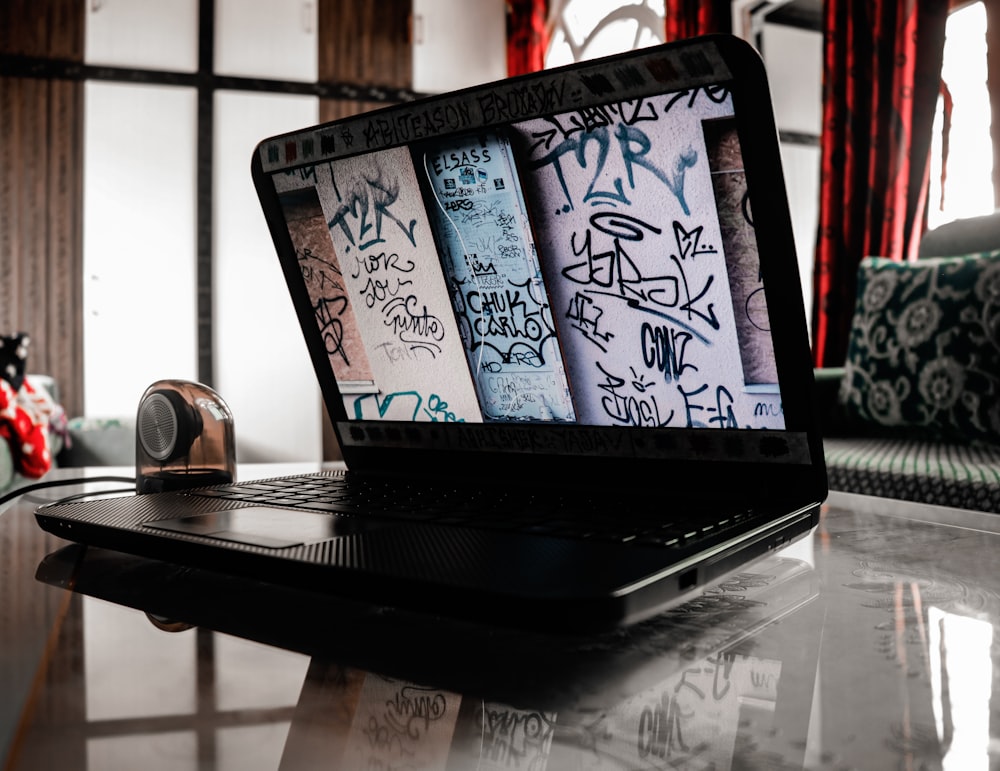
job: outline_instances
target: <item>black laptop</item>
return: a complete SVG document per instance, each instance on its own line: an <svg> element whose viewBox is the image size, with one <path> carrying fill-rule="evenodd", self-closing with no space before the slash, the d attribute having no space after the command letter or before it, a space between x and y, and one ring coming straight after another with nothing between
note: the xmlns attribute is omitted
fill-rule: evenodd
<svg viewBox="0 0 1000 771"><path fill-rule="evenodd" d="M771 104L762 63L754 50L736 38L711 35L419 100L261 141L252 158L252 175L347 468L314 475L42 507L36 515L42 527L74 541L329 592L372 603L509 625L576 631L621 626L661 612L743 565L805 534L816 524L827 487L822 447L811 413L812 374L804 309Z"/></svg>

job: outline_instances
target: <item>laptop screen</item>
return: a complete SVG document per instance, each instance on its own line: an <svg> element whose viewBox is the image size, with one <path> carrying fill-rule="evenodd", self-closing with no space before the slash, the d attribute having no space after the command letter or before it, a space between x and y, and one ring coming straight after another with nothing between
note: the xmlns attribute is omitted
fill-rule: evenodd
<svg viewBox="0 0 1000 771"><path fill-rule="evenodd" d="M265 141L257 150L262 173L272 186L297 263L297 275L323 348L323 367L333 374L344 410L332 409L342 443L432 441L420 424L465 424L465 433L434 432L433 441L453 442L457 435L472 448L496 449L497 430L474 432L469 426L509 427L502 440L517 449L520 428L530 444L547 435L557 444L572 434L575 453L583 435L608 437L607 431L581 432L579 427L649 429L669 435L673 429L763 429L751 459L769 455L765 437L780 437L783 459L808 462L805 436L787 430L754 221L754 197L748 188L730 70L711 45L659 49L596 65L583 65L415 102ZM594 451L626 455L636 452L633 440L608 448L603 438ZM689 458L691 446L673 447Z"/></svg>

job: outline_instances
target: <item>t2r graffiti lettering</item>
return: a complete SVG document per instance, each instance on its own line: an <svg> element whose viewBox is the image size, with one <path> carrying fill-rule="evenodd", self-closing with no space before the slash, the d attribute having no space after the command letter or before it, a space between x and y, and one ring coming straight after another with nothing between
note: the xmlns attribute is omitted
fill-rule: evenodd
<svg viewBox="0 0 1000 771"><path fill-rule="evenodd" d="M548 150L554 138L561 132L563 139L545 154L532 160L530 166L533 171L552 165L566 197L568 208L574 208L574 201L567 182L567 170L563 168L563 158L568 155L575 160L578 168L592 168L590 180L582 199L582 204L598 201L628 205L633 203L625 191L625 182L620 174L605 174L609 161L614 162L611 150L618 150L614 155L627 180L629 190L635 190L637 185L636 170L642 169L649 173L675 196L684 214L690 214L684 191L686 172L698 163L698 154L691 145L676 153L669 170L661 169L649 156L654 145L645 131L627 122L618 123L612 137L609 130L611 114L607 112L582 114L577 112L578 121L567 130L552 118L553 129L533 133L533 151L543 146Z"/></svg>
<svg viewBox="0 0 1000 771"><path fill-rule="evenodd" d="M385 241L383 229L385 219L392 222L407 238L412 245L416 244L414 231L418 220L412 219L406 224L390 210L399 197L400 189L398 180L382 176L382 169L372 168L369 173L352 178L347 189L342 193L337 184L335 168L331 163L331 173L338 203L337 210L327 223L330 228L339 227L351 243L363 251Z"/></svg>

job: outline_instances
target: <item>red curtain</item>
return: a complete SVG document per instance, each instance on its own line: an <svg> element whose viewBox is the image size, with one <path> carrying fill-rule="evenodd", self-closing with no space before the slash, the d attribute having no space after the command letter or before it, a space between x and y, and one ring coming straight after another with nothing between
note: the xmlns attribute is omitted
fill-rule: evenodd
<svg viewBox="0 0 1000 771"><path fill-rule="evenodd" d="M939 0L825 0L822 158L819 223L814 272L813 334L815 363L820 366L841 366L844 361L855 298L857 266L864 256L875 255L901 260L912 259L924 228L931 131L939 86L948 4Z"/></svg>
<svg viewBox="0 0 1000 771"><path fill-rule="evenodd" d="M507 0L507 72L509 77L544 70L545 55L549 42L549 34L547 25L548 7L548 0Z"/></svg>
<svg viewBox="0 0 1000 771"><path fill-rule="evenodd" d="M732 32L731 0L665 0L665 41L669 42L699 35L720 32Z"/></svg>

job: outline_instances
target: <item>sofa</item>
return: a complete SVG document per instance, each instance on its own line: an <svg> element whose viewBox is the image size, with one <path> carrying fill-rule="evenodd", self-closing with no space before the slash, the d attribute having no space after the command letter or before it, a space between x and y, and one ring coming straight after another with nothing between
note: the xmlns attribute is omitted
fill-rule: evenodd
<svg viewBox="0 0 1000 771"><path fill-rule="evenodd" d="M921 242L917 261L899 264L875 257L863 259L858 272L858 288L845 366L816 370L819 415L831 489L996 513L1000 513L1000 210L990 215L959 220L927 232Z"/></svg>
<svg viewBox="0 0 1000 771"><path fill-rule="evenodd" d="M106 466L135 466L135 418L112 418L74 417L67 422L67 442L58 457L58 462L61 467Z"/></svg>

